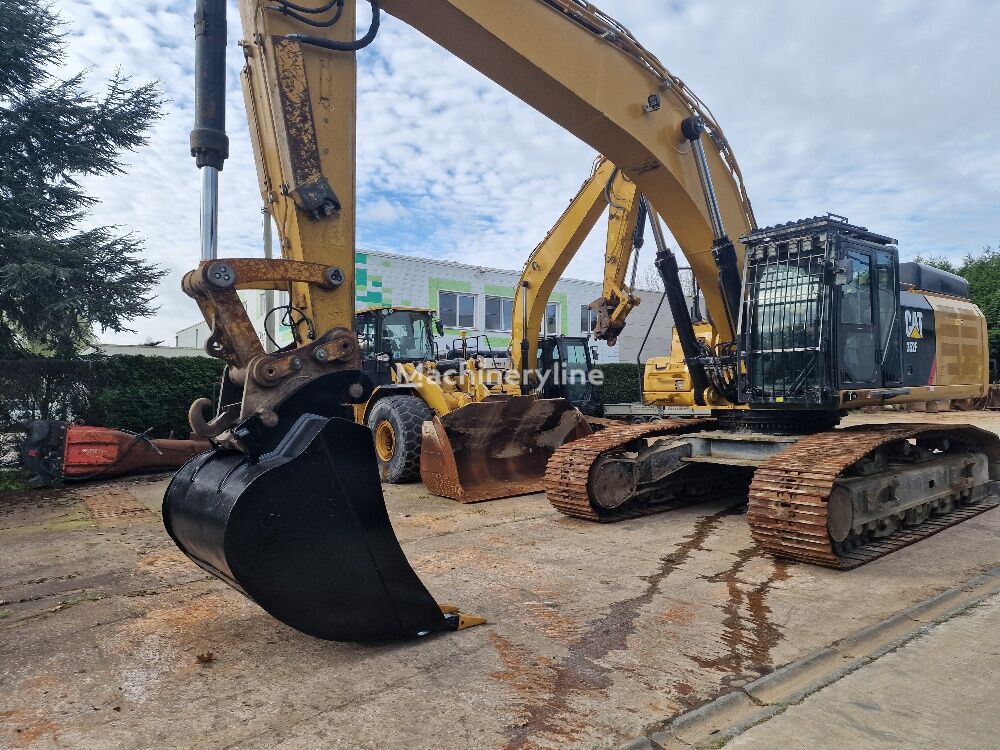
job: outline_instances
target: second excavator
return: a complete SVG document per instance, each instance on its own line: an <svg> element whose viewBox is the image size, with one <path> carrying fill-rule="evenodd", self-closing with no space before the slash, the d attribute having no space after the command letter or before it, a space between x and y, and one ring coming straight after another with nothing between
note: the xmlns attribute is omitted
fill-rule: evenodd
<svg viewBox="0 0 1000 750"><path fill-rule="evenodd" d="M833 431L846 412L863 407L979 397L986 391L988 373L985 317L970 300L966 280L919 263L899 263L896 241L833 214L750 231L739 239L745 250L741 268L733 263L736 253L726 231L701 141L704 125L696 118L687 118L681 128L690 142L715 235L716 279L700 278L707 300L726 312L709 337L699 336L689 314L674 254L667 247L655 212L649 212L658 248L656 261L673 314L680 351L646 364L644 398L649 403L711 407L713 417L605 431L557 451L547 468L546 491L553 506L570 516L604 522L622 520L714 498L748 495L750 528L761 549L779 556L844 569L855 567L1000 505L1000 439L971 426L918 424L867 425Z"/></svg>
<svg viewBox="0 0 1000 750"><path fill-rule="evenodd" d="M640 302L624 281L634 247L641 244L640 201L633 184L608 159L598 158L591 173L543 241L529 255L515 291L512 307L511 367L509 388L521 398L492 397L446 414L438 414L424 423L420 462L420 476L430 493L468 503L541 491L547 462L558 445L589 435L592 431L577 412L566 409L569 403L594 416L601 409L591 379L592 361L586 338L539 335L543 316L556 283L604 212L608 212L603 295L590 306L597 312L594 336L614 343L630 311Z"/></svg>

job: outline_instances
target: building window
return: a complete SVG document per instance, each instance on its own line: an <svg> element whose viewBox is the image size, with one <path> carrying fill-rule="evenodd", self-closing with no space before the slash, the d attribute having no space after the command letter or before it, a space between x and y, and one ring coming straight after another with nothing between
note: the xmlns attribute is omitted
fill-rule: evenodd
<svg viewBox="0 0 1000 750"><path fill-rule="evenodd" d="M461 328L470 329L475 327L475 296L470 294L463 294L452 292L440 291L438 313L444 325L453 328Z"/></svg>
<svg viewBox="0 0 1000 750"><path fill-rule="evenodd" d="M545 314L542 324L541 334L544 336L555 335L559 335L559 307L558 303L550 302L546 305Z"/></svg>
<svg viewBox="0 0 1000 750"><path fill-rule="evenodd" d="M512 332L513 305L515 300L508 298L486 296L485 301L485 326L487 331L508 332Z"/></svg>
<svg viewBox="0 0 1000 750"><path fill-rule="evenodd" d="M581 333L586 334L590 334L595 330L597 323L597 312L586 305L581 305Z"/></svg>

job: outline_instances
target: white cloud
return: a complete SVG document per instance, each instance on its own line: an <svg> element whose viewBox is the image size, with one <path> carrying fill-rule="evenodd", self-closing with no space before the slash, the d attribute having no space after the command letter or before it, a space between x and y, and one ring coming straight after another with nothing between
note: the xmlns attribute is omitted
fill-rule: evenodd
<svg viewBox="0 0 1000 750"><path fill-rule="evenodd" d="M904 257L921 251L956 256L1000 239L1000 106L992 95L1000 70L994 35L1000 24L1000 5L978 1L814 2L699 0L690 4L604 0L601 7L626 25L713 108L738 157L762 225L832 211L899 239ZM360 53L358 154L359 238L364 247L518 268L585 178L594 154L588 147L395 19L387 19L374 46ZM180 275L197 262L197 175L186 143L192 120L193 2L179 4L161 0L78 0L56 6L69 25L69 71L90 66L95 87L119 66L140 82L158 78L171 101L147 148L130 156L128 176L93 181L87 186L103 201L93 219L136 231L145 238L149 256L172 271L158 291L161 314L135 323L140 335L166 338L198 317L196 306L179 291ZM229 55L229 127L232 155L221 177L221 246L226 255L260 254L259 198L237 79L242 56L234 44ZM574 277L599 279L602 239L593 236L568 271ZM235 3L231 9L231 42L240 38Z"/></svg>

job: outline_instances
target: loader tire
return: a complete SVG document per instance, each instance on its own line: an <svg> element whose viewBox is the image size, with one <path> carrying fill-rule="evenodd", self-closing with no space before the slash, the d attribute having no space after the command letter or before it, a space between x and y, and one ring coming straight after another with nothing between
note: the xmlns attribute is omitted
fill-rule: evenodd
<svg viewBox="0 0 1000 750"><path fill-rule="evenodd" d="M420 475L420 453L423 422L431 419L434 413L417 395L400 395L382 398L372 407L366 423L373 433L380 476L383 482L396 484L417 481Z"/></svg>

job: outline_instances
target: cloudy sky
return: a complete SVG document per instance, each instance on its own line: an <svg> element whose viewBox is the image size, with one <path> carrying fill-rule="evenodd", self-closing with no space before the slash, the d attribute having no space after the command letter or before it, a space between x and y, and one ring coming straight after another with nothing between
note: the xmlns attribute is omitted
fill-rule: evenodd
<svg viewBox="0 0 1000 750"><path fill-rule="evenodd" d="M834 4L823 0L693 0L602 0L598 5L625 24L714 110L739 158L761 226L831 211L898 239L904 259L920 252L956 257L1000 241L1000 107L998 103L1000 4L989 0L843 0ZM358 247L455 260L517 270L585 178L594 151L395 19L387 18L375 44L359 54ZM159 315L134 322L138 333L101 336L104 341L134 342L149 336L172 343L175 331L199 320L196 306L179 291L180 275L198 262L198 177L187 147L192 118L193 0L56 0L55 7L67 23L68 69L91 68L90 84L96 88L119 66L138 82L159 79L170 102L147 147L128 157L128 176L92 181L87 187L103 201L92 219L141 234L150 258L171 271L157 291ZM232 155L223 172L220 229L222 255L260 255L260 201L239 90L238 16L231 2L229 129ZM595 235L570 267L570 277L600 279L600 238Z"/></svg>

